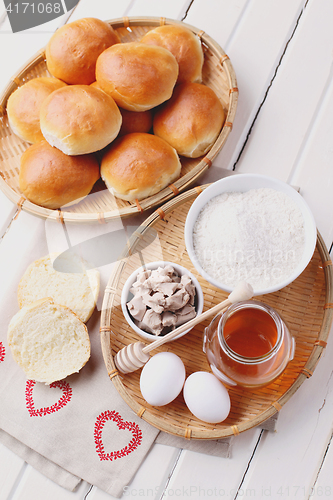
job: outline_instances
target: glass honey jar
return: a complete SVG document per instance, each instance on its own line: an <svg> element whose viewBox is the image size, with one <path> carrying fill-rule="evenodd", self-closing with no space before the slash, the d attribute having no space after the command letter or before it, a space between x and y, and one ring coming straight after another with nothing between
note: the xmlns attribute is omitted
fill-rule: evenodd
<svg viewBox="0 0 333 500"><path fill-rule="evenodd" d="M205 352L212 371L226 386L239 386L249 388L258 388L269 384L281 374L289 362L293 359L295 347L295 341L285 323L277 312L269 306L259 301L251 300L236 303L230 306L226 311L215 316L204 332L203 352Z"/></svg>

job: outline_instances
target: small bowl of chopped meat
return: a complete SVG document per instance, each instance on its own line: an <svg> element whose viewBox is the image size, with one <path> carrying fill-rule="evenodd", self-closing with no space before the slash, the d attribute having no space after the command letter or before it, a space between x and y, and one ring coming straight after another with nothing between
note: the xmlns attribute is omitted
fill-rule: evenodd
<svg viewBox="0 0 333 500"><path fill-rule="evenodd" d="M216 181L206 188L194 201L187 215L184 233L186 249L192 263L201 276L215 286L230 293L240 281L246 281L253 287L254 295L262 295L280 290L295 280L303 271L309 263L313 255L317 239L317 231L315 221L310 209L302 196L289 184L268 176L257 174L234 174Z"/></svg>
<svg viewBox="0 0 333 500"><path fill-rule="evenodd" d="M123 288L121 296L121 305L124 316L131 328L141 337L149 341L154 341L158 337L166 334L202 313L204 300L201 287L197 279L189 270L175 263L163 261L148 263L134 271L127 280ZM189 329L174 338L176 339L186 334Z"/></svg>

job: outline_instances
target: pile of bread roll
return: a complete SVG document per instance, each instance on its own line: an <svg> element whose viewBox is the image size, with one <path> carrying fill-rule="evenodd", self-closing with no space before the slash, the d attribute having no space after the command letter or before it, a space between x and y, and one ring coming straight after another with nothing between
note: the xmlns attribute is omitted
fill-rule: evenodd
<svg viewBox="0 0 333 500"><path fill-rule="evenodd" d="M225 119L225 114L220 100L212 89L201 83L204 57L200 39L192 31L180 25L164 25L151 30L139 41L122 43L117 33L109 24L94 18L85 18L65 25L56 31L46 47L46 64L51 77L34 78L17 89L8 99L7 112L9 123L14 133L31 144L21 157L19 184L23 195L35 204L54 210L73 203L87 196L100 176L113 196L129 201L140 200L155 194L178 178L181 173L180 155L196 158L207 153L219 135Z"/></svg>

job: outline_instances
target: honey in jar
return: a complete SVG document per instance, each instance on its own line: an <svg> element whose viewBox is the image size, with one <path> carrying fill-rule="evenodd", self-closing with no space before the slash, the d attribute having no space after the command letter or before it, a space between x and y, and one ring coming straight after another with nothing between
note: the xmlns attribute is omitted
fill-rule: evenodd
<svg viewBox="0 0 333 500"><path fill-rule="evenodd" d="M226 312L216 316L205 330L204 341L204 348L213 373L227 385L254 388L267 385L279 376L293 357L294 351L294 341L286 325L278 313L273 308L261 302L252 300L236 303L229 307Z"/></svg>

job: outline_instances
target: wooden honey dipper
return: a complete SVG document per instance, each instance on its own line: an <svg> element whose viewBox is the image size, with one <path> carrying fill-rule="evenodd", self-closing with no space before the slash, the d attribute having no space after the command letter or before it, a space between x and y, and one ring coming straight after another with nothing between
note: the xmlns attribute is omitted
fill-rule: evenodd
<svg viewBox="0 0 333 500"><path fill-rule="evenodd" d="M230 294L227 299L211 308L162 337L147 345L142 342L137 342L129 345L121 349L116 355L114 359L115 364L118 370L124 374L133 372L142 367L150 358L150 352L163 344L172 340L178 335L191 328L208 318L224 310L232 304L238 302L251 299L253 296L253 290L252 286L245 282L240 282Z"/></svg>

